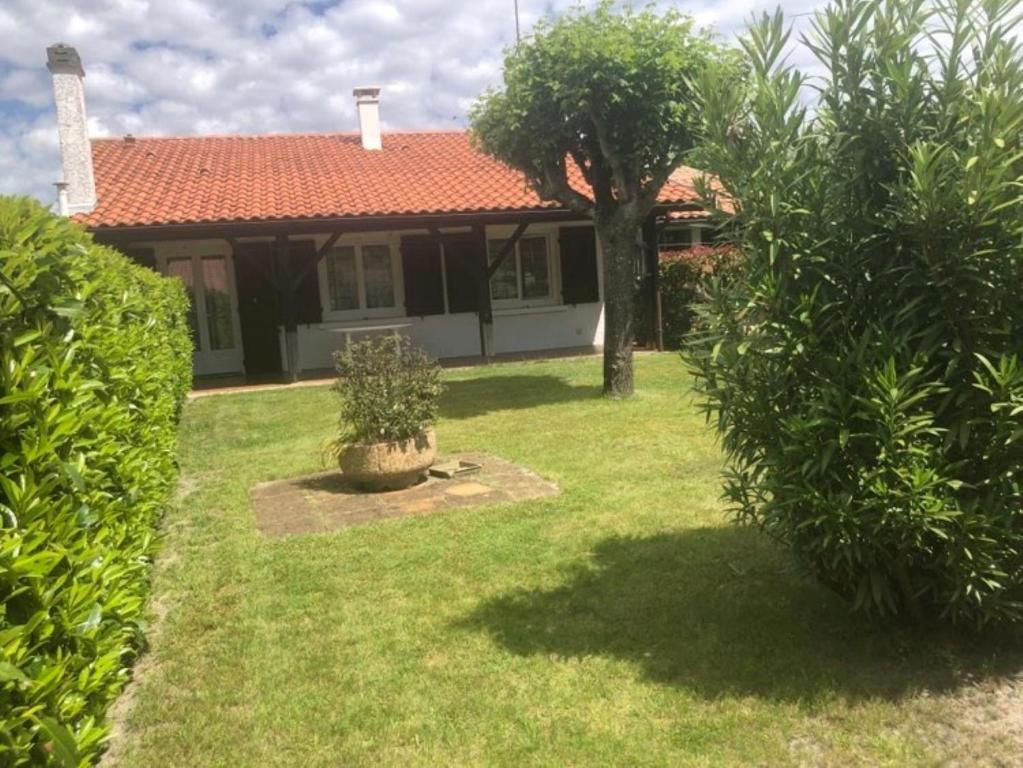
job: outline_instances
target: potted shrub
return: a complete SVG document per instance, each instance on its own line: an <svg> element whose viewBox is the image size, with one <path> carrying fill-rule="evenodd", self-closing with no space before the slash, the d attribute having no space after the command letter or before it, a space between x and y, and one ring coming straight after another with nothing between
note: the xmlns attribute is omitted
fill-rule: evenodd
<svg viewBox="0 0 1023 768"><path fill-rule="evenodd" d="M335 388L341 399L339 435L327 444L327 455L338 461L343 475L356 485L373 490L395 490L409 486L423 478L435 459L435 436L433 428L441 389L439 365L404 337L378 337L352 344L334 355L338 378Z"/></svg>

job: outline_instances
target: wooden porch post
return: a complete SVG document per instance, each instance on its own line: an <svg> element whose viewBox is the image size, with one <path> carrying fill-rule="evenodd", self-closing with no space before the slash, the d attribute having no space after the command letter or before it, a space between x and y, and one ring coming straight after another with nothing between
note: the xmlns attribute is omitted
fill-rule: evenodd
<svg viewBox="0 0 1023 768"><path fill-rule="evenodd" d="M660 234L654 214L650 214L642 229L644 244L644 256L649 277L649 293L647 297L653 341L658 351L663 351L663 328L661 298L659 280L659 251L658 242Z"/></svg>
<svg viewBox="0 0 1023 768"><path fill-rule="evenodd" d="M514 252L516 245L528 226L528 222L521 222L517 226L510 238L505 241L501 249L496 255L492 263L488 261L487 243L485 235L485 227L478 225L474 228L474 232L478 230L477 236L481 238L482 266L482 271L480 279L480 316L481 354L485 357L494 356L493 343L494 322L490 290L490 281L506 258Z"/></svg>
<svg viewBox="0 0 1023 768"><path fill-rule="evenodd" d="M478 307L478 314L480 341L480 354L485 360L493 355L493 310L489 287L487 245L484 225L473 225L473 235L479 244L478 248L480 256L477 273Z"/></svg>
<svg viewBox="0 0 1023 768"><path fill-rule="evenodd" d="M285 358L286 374L292 383L298 381L299 367L296 310L295 301L295 282L293 278L289 249L289 240L287 235L278 235L275 240L274 247L275 265L280 297L281 319L285 335Z"/></svg>

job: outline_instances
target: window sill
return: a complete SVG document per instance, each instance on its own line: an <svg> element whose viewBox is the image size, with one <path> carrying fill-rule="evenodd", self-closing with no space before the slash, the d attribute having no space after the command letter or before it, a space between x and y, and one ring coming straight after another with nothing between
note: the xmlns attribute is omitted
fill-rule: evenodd
<svg viewBox="0 0 1023 768"><path fill-rule="evenodd" d="M356 330L369 326L392 325L410 325L413 318L409 318L404 315L382 315L378 316L338 319L324 318L323 322L315 325L317 329L325 331L337 331Z"/></svg>
<svg viewBox="0 0 1023 768"><path fill-rule="evenodd" d="M357 310L353 312L323 312L323 318L318 324L322 326L353 325L360 323L373 323L391 320L406 320L404 308L390 307L382 310Z"/></svg>
<svg viewBox="0 0 1023 768"><path fill-rule="evenodd" d="M501 308L494 308L493 312L494 316L509 316L541 314L565 312L569 309L569 305L555 304L541 305Z"/></svg>

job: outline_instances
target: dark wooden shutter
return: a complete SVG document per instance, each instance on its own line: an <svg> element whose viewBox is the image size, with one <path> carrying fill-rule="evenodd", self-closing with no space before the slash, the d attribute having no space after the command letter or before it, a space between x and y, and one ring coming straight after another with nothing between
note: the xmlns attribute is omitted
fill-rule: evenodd
<svg viewBox="0 0 1023 768"><path fill-rule="evenodd" d="M444 241L444 259L447 285L449 313L479 312L480 294L479 284L484 256L482 239L466 237Z"/></svg>
<svg viewBox="0 0 1023 768"><path fill-rule="evenodd" d="M322 308L320 298L317 249L313 240L300 240L289 242L289 253L292 260L292 275L296 277L301 276L296 286L294 295L296 319L297 324L303 325L322 323Z"/></svg>
<svg viewBox="0 0 1023 768"><path fill-rule="evenodd" d="M559 231L559 244L563 303L568 304L592 303L600 301L597 265L595 230L591 227L562 227Z"/></svg>
<svg viewBox="0 0 1023 768"><path fill-rule="evenodd" d="M282 369L279 348L278 325L281 319L280 298L274 267L273 242L240 242L234 252L234 260L244 363L247 374L277 373Z"/></svg>
<svg viewBox="0 0 1023 768"><path fill-rule="evenodd" d="M406 314L410 316L424 316L444 313L444 297L440 245L435 239L427 237L406 237L402 239L401 252L404 281Z"/></svg>

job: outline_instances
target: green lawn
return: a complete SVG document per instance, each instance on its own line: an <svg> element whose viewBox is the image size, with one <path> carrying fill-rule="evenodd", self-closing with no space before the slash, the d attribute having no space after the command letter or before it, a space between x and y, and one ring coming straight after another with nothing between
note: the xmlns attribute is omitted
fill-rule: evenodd
<svg viewBox="0 0 1023 768"><path fill-rule="evenodd" d="M454 511L287 539L267 541L255 529L246 493L255 482L316 471L319 443L335 428L334 395L324 387L207 397L186 406L181 447L181 501L167 518L165 544L156 569L152 646L123 702L110 762L118 766L625 765L933 764L943 758L1013 760L1015 741L986 726L990 712L974 713L983 697L955 690L965 674L989 679L996 651L965 642L881 631L850 615L840 600L801 577L784 552L758 533L730 526L718 499L720 452L691 399L687 379L676 356L664 354L637 359L637 397L625 403L602 400L599 359L501 365L449 372L438 441L444 451L483 450L522 463L562 486L561 496L529 503Z"/></svg>

